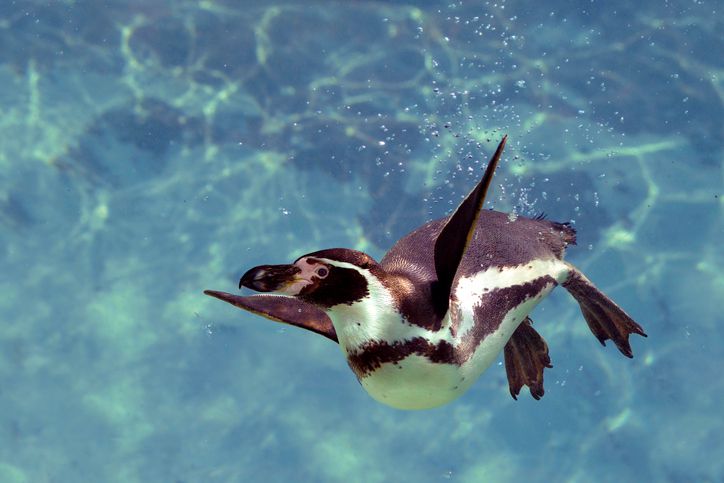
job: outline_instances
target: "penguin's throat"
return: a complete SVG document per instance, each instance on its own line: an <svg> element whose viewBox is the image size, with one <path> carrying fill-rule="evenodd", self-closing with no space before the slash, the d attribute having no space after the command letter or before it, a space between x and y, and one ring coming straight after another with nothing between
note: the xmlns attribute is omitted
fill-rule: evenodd
<svg viewBox="0 0 724 483"><path fill-rule="evenodd" d="M333 306L326 310L334 326L341 348L345 354L353 353L360 350L373 342L380 342L393 341L417 335L416 326L412 325L403 314L389 286L389 280L385 284L375 275L365 270L358 270L366 279L368 292L365 297L350 304L341 304ZM410 334L411 329L416 334Z"/></svg>
<svg viewBox="0 0 724 483"><path fill-rule="evenodd" d="M387 340L389 331L404 323L401 314L395 309L393 301L389 294L371 291L369 296L352 304L341 304L328 309L327 313L333 323L341 347L345 353L355 350L374 340Z"/></svg>
<svg viewBox="0 0 724 483"><path fill-rule="evenodd" d="M441 330L432 331L410 323L399 311L395 305L391 295L381 298L371 298L360 301L352 305L338 306L326 311L334 326L341 348L345 355L358 353L365 350L371 345L385 343L394 345L404 341L415 339L423 339L432 344L437 344L443 340L453 343L450 330L444 330L450 326L450 320L447 314L443 320Z"/></svg>

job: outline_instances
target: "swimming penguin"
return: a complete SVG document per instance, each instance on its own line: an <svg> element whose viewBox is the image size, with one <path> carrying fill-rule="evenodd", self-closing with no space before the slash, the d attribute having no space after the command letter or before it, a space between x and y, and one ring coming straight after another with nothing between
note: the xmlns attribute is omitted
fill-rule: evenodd
<svg viewBox="0 0 724 483"><path fill-rule="evenodd" d="M646 336L642 328L577 269L563 260L565 248L576 241L575 231L569 224L484 210L483 204L508 136L502 138L481 180L450 216L426 223L398 241L379 263L365 253L345 248L326 249L301 256L291 264L255 266L241 277L239 285L266 294L243 296L208 290L204 293L266 318L311 330L337 342L362 386L377 401L399 409L423 409L441 406L461 396L503 351L510 393L515 400L524 384L536 400L543 396L543 370L551 367L547 343L534 329L528 313L560 283L575 298L591 331L603 345L610 338L624 356L633 357L628 338L633 333Z"/></svg>

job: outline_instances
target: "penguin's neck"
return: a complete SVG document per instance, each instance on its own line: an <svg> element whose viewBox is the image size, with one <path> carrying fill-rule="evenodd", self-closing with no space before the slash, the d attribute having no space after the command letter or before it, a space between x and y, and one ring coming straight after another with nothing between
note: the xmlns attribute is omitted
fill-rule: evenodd
<svg viewBox="0 0 724 483"><path fill-rule="evenodd" d="M398 305L398 298L393 295L392 290L413 290L412 285L406 286L404 280L391 279L383 281L369 271L358 269L367 281L368 294L363 298L351 304L341 304L332 307L326 311L334 326L341 347L344 353L357 352L372 342L385 342L393 344L418 337L422 337L435 344L450 334L450 330L443 330L450 325L449 316L445 315L438 330L433 331L408 321Z"/></svg>

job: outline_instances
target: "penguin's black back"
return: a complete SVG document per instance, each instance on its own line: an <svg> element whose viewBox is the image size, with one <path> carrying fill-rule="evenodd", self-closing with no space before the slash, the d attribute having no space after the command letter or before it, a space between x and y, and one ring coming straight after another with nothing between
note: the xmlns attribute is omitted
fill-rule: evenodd
<svg viewBox="0 0 724 483"><path fill-rule="evenodd" d="M566 245L575 244L575 230L567 224L518 216L514 218L505 213L485 209L480 214L472 239L458 267L456 278L470 275L492 267L507 267L519 265L538 259L562 258ZM412 323L433 329L438 326L447 308L447 300L437 300L436 293L437 274L435 268L434 251L435 243L448 217L429 222L402 238L393 246L381 261L382 267L391 279L400 278L409 282L415 289L396 294L403 315Z"/></svg>
<svg viewBox="0 0 724 483"><path fill-rule="evenodd" d="M521 216L514 217L508 214L489 210L481 213L473 238L460 264L457 274L465 276L493 267L509 267L523 264L535 259L546 259L555 258L562 259L565 247L570 244L575 244L575 230L567 224L541 219L533 219Z"/></svg>

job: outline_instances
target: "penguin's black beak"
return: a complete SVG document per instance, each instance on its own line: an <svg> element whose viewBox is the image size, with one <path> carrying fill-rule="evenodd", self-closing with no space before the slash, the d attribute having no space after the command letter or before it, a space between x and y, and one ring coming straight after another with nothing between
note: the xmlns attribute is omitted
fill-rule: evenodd
<svg viewBox="0 0 724 483"><path fill-rule="evenodd" d="M253 268L247 271L241 278L239 284L239 288L246 287L259 292L277 292L284 291L284 289L298 280L297 276L302 270L295 265L261 265Z"/></svg>

